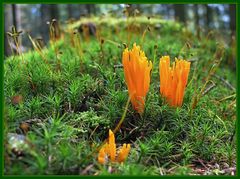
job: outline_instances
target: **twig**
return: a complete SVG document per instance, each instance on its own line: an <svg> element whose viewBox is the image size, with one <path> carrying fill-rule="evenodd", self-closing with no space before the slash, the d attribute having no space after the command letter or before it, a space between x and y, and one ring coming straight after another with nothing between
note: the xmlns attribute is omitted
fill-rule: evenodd
<svg viewBox="0 0 240 179"><path fill-rule="evenodd" d="M117 65L114 65L114 69L119 68L123 68L123 65L121 64Z"/></svg>
<svg viewBox="0 0 240 179"><path fill-rule="evenodd" d="M212 81L211 80L212 84L208 86L202 94L202 96L203 96L209 92L215 87L216 87L216 83L215 83Z"/></svg>
<svg viewBox="0 0 240 179"><path fill-rule="evenodd" d="M92 164L88 165L81 173L83 175L87 173L94 165Z"/></svg>
<svg viewBox="0 0 240 179"><path fill-rule="evenodd" d="M124 120L126 116L127 111L130 101L131 97L129 96L128 100L125 107L124 112L121 119L118 124L113 131L114 135L116 132L120 127Z"/></svg>
<svg viewBox="0 0 240 179"><path fill-rule="evenodd" d="M232 143L235 135L236 133L236 128L237 122L235 120L235 126L232 134L230 138L230 142Z"/></svg>
<svg viewBox="0 0 240 179"><path fill-rule="evenodd" d="M229 99L234 98L232 97L236 97L236 94L233 94L229 96L223 98L218 101L219 102Z"/></svg>
<svg viewBox="0 0 240 179"><path fill-rule="evenodd" d="M235 87L232 86L228 81L221 77L215 74L213 74L214 77L222 81L226 86L232 90L236 91Z"/></svg>

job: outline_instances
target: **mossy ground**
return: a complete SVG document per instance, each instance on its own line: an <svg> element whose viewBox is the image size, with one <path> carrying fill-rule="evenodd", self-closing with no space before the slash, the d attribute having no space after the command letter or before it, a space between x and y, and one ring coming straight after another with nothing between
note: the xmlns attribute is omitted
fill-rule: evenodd
<svg viewBox="0 0 240 179"><path fill-rule="evenodd" d="M73 47L68 30L64 33L64 38L54 43L54 47L50 45L43 49L47 62L34 50L23 54L23 59L19 56L13 56L6 59L4 63L4 95L5 99L4 128L4 174L60 174L93 175L113 174L120 175L161 175L168 174L172 175L187 174L231 174L236 164L236 141L235 137L236 105L235 87L236 81L236 73L228 65L232 49L217 31L212 31L210 35L201 31L197 33L190 32L181 24L171 21L151 19L144 17L125 21L112 18L85 20L93 22L97 25L98 34L103 40L90 36L88 41L81 33L81 48L83 52L82 57L79 52L79 48ZM130 143L132 148L128 159L122 164L109 163L101 166L97 161L97 153L93 150L106 139L109 129L114 129L121 118L128 99L128 93L121 64L121 56L125 43L131 48L134 42L140 45L148 58L153 61L153 68L150 89L147 96L144 115L140 116L135 112L130 104L123 124L116 134L116 144ZM158 66L159 58L164 55L170 55L172 62L175 57L181 57L192 62L191 69L182 107L178 108L171 108L159 94L159 71ZM216 69L205 89L195 108L192 110L192 103L203 87L212 67ZM54 48L59 50L56 55ZM221 60L220 66L216 64ZM145 37L141 34L145 31Z"/></svg>

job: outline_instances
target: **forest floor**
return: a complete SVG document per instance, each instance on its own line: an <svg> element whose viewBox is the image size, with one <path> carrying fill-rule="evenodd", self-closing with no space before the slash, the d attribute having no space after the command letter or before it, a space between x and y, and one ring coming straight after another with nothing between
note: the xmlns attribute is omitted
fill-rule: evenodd
<svg viewBox="0 0 240 179"><path fill-rule="evenodd" d="M139 17L124 19L117 19L109 17L101 18L96 17L76 22L72 22L61 28L62 32L60 36L57 34L58 28L52 21L51 42L43 48L39 42L32 40L34 50L9 57L4 62L4 97L5 101L4 116L4 175L53 174L100 175L236 175L236 138L235 134L236 114L236 71L232 68L234 61L234 46L222 36L220 32L214 30L207 32L199 28L194 34L181 24L173 21L167 21L155 18ZM128 98L128 92L122 66L122 53L127 45L130 50L134 43L138 44L145 53L147 58L153 62L150 88L147 95L144 112L141 116L134 110L130 102L126 109ZM173 62L175 57L186 59L192 63L182 106L177 108L169 106L159 92L159 58L168 54ZM105 165L100 164L97 159L98 154L96 147L100 146L108 136L109 129L113 130L124 115L125 110L126 115L120 129L115 132L117 147L127 142L132 146L129 155L125 162L120 164L108 161ZM82 23L93 22L81 28L81 32L75 31ZM88 32L94 29L96 25L96 35L92 35Z"/></svg>

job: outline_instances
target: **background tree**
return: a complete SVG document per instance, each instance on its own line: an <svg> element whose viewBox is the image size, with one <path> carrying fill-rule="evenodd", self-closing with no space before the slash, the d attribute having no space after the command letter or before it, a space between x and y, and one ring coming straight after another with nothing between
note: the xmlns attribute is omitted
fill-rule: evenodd
<svg viewBox="0 0 240 179"><path fill-rule="evenodd" d="M198 9L198 7L199 9L198 4L194 4L194 14L195 26L196 28L199 27L199 16Z"/></svg>
<svg viewBox="0 0 240 179"><path fill-rule="evenodd" d="M10 26L13 25L12 20L12 14L10 13L8 13L12 11L12 6L10 5L5 5L4 12L4 32L5 30L4 37L4 54L7 56L11 54L11 52L7 39L7 34L6 31L7 33L10 29Z"/></svg>
<svg viewBox="0 0 240 179"><path fill-rule="evenodd" d="M40 32L42 37L44 40L45 41L49 39L47 38L49 38L47 34L48 34L48 28L46 28L47 25L47 21L50 21L49 10L50 12L50 5L46 4L41 4L40 9L40 19L42 26L42 27L46 27L44 28L40 28Z"/></svg>
<svg viewBox="0 0 240 179"><path fill-rule="evenodd" d="M72 4L68 4L67 6L68 18L73 18L73 9Z"/></svg>
<svg viewBox="0 0 240 179"><path fill-rule="evenodd" d="M17 7L16 6L18 5L13 4L11 5L12 9L12 20L13 24L17 29L17 14L16 16L17 11Z"/></svg>
<svg viewBox="0 0 240 179"><path fill-rule="evenodd" d="M8 31L11 26L14 25L19 29L23 30L23 32L30 32L33 37L43 37L44 41L48 42L48 30L46 22L54 18L58 20L62 24L71 17L77 20L85 15L93 14L97 15L106 14L110 11L112 16L119 18L125 18L122 12L125 5L123 4L26 4L6 4L4 9L5 25L5 32ZM188 20L188 26L191 31L195 32L199 26L203 27L214 28L224 32L231 30L232 34L235 34L236 24L236 7L233 3L229 5L225 4L194 4L190 5L178 4L132 4L133 11L137 8L141 15L148 16L154 15L156 17L167 19L175 19L181 22L186 23ZM23 46L31 47L29 40L24 34L23 37ZM5 54L9 54L9 50L7 48L7 43L5 40Z"/></svg>
<svg viewBox="0 0 240 179"><path fill-rule="evenodd" d="M206 11L206 24L207 28L210 28L211 27L212 19L212 8L207 4L205 5Z"/></svg>
<svg viewBox="0 0 240 179"><path fill-rule="evenodd" d="M50 4L49 7L50 11L49 9L50 17L51 19L55 19L59 20L59 16L58 5L56 4Z"/></svg>
<svg viewBox="0 0 240 179"><path fill-rule="evenodd" d="M236 5L232 4L230 4L229 7L230 22L230 28L233 36L234 34L235 36L236 26Z"/></svg>
<svg viewBox="0 0 240 179"><path fill-rule="evenodd" d="M174 14L175 20L179 20L177 21L184 22L185 24L186 20L185 7L185 5L184 4L174 4L173 8L174 6Z"/></svg>

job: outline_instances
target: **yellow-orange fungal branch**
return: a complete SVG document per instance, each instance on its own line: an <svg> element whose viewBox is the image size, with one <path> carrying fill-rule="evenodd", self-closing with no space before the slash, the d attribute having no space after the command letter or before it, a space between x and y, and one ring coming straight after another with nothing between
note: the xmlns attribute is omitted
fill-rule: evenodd
<svg viewBox="0 0 240 179"><path fill-rule="evenodd" d="M113 161L115 161L116 153L116 149L115 138L114 134L110 129L109 131L109 139L108 148L111 161L115 162Z"/></svg>
<svg viewBox="0 0 240 179"><path fill-rule="evenodd" d="M105 157L106 153L105 150L105 146L103 146L99 151L98 158L98 162L101 164L105 164L106 160L105 162Z"/></svg>
<svg viewBox="0 0 240 179"><path fill-rule="evenodd" d="M101 164L105 164L106 162L107 157L109 157L111 162L115 162L116 161L120 163L124 162L126 159L130 151L130 144L123 144L123 146L120 150L118 154L117 161L116 158L116 146L114 133L110 130L109 129L109 134L108 143L107 143L99 150L98 157L98 162Z"/></svg>
<svg viewBox="0 0 240 179"><path fill-rule="evenodd" d="M187 84L189 72L190 70L190 62L183 60L175 58L175 62L173 64L171 68L170 63L170 57L168 56L164 56L160 58L159 66L160 76L160 94L166 98L168 103L172 106L178 107L182 106L182 105L184 94L185 89Z"/></svg>
<svg viewBox="0 0 240 179"><path fill-rule="evenodd" d="M130 151L130 148L131 150L130 144L125 144L125 142L119 152L118 157L118 162L120 163L124 162L128 155Z"/></svg>
<svg viewBox="0 0 240 179"><path fill-rule="evenodd" d="M129 96L131 96L131 102L134 109L140 114L144 113L145 99L146 95L149 89L150 83L150 72L152 68L152 62L148 60L144 52L139 48L141 47L134 44L132 50L128 50L128 48L126 48L123 52L122 56L122 60L124 71L125 80L128 88Z"/></svg>

